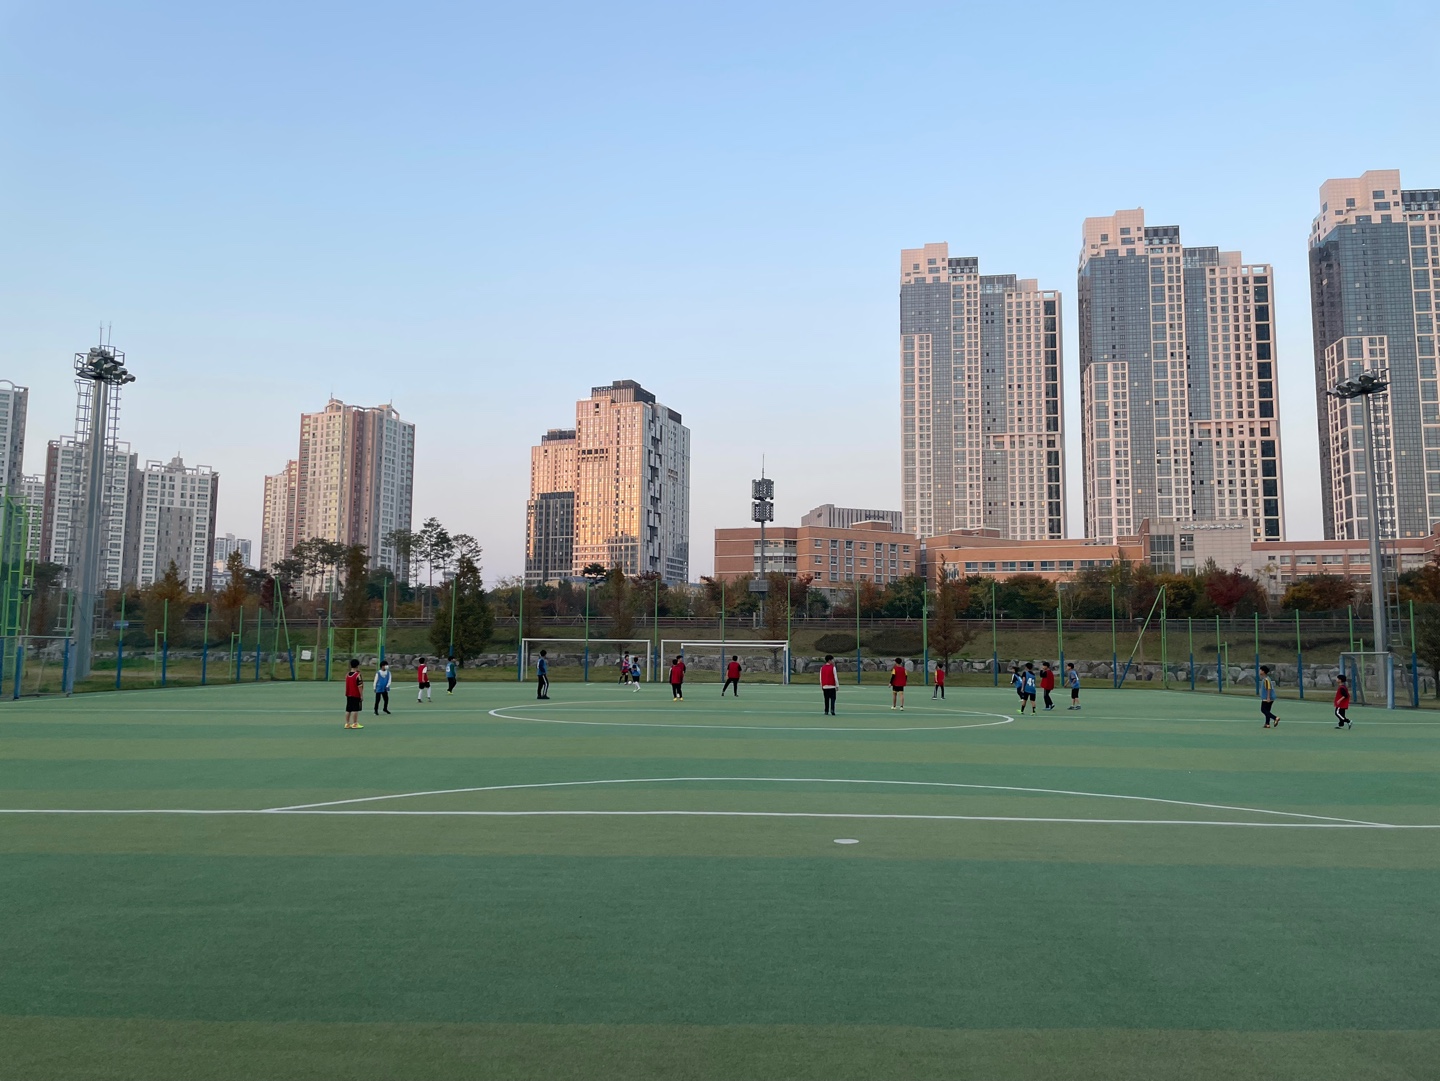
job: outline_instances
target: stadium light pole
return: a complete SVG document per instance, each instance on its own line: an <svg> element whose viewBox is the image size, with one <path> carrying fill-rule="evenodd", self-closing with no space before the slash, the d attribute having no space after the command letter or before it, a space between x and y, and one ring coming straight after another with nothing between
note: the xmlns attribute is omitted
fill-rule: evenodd
<svg viewBox="0 0 1440 1081"><path fill-rule="evenodd" d="M74 356L74 368L78 383L89 382L91 403L83 496L83 525L76 568L78 572L77 614L70 628L76 639L74 663L69 670L65 693L72 693L75 681L87 678L91 672L95 608L99 583L99 562L102 550L101 530L105 523L105 480L112 394L118 397L118 388L136 380L126 368L123 354L110 345L100 344Z"/></svg>
<svg viewBox="0 0 1440 1081"><path fill-rule="evenodd" d="M1381 561L1380 528L1378 502L1379 472L1376 460L1371 408L1371 400L1374 395L1385 393L1389 388L1388 371L1378 370L1361 373L1338 383L1326 394L1345 402L1359 401L1362 407L1367 473L1372 615L1374 626L1374 650L1379 653L1388 653L1388 629L1386 622L1384 599L1384 567Z"/></svg>

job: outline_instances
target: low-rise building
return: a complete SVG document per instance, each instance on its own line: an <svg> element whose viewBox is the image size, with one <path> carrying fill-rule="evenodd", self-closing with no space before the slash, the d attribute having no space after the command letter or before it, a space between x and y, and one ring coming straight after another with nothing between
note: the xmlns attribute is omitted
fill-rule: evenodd
<svg viewBox="0 0 1440 1081"><path fill-rule="evenodd" d="M1296 581L1315 575L1329 575L1342 578L1355 587L1368 589L1371 578L1371 565L1368 539L1263 542L1252 545L1252 572L1272 597L1280 597ZM1418 568L1435 557L1440 548L1440 522L1427 536L1388 540L1382 543L1382 557L1389 566L1388 575L1402 574Z"/></svg>
<svg viewBox="0 0 1440 1081"><path fill-rule="evenodd" d="M888 521L863 521L846 528L814 525L769 527L765 530L764 572L790 576L807 575L813 577L813 587L830 594L849 595L856 582L870 581L881 585L921 572L920 545L915 535L894 530ZM715 579L728 580L761 573L762 559L759 527L715 530Z"/></svg>

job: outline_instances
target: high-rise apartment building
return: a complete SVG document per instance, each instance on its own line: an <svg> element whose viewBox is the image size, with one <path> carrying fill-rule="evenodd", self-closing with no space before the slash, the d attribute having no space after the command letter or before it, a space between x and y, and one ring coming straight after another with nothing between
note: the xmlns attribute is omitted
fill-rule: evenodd
<svg viewBox="0 0 1440 1081"><path fill-rule="evenodd" d="M354 407L332 398L322 412L302 414L298 457L284 471L266 478L261 548L262 563L267 567L288 556L295 543L315 538L365 546L372 564L402 573L390 538L395 530L410 529L413 487L415 424L402 421L393 406Z"/></svg>
<svg viewBox="0 0 1440 1081"><path fill-rule="evenodd" d="M213 546L212 569L216 571L223 570L232 552L239 552L245 567L252 567L252 543L250 539L238 538L232 533L213 536Z"/></svg>
<svg viewBox="0 0 1440 1081"><path fill-rule="evenodd" d="M1372 170L1357 178L1327 180L1320 188L1321 207L1310 232L1309 254L1316 394L1319 426L1322 499L1325 538L1347 540L1369 537L1372 510L1378 511L1382 538L1424 537L1440 519L1440 396L1437 392L1436 320L1440 317L1440 189L1405 190L1398 170ZM1388 370L1391 390L1372 401L1379 486L1371 500L1363 430L1363 403L1329 398L1326 391L1345 378L1370 370Z"/></svg>
<svg viewBox="0 0 1440 1081"><path fill-rule="evenodd" d="M926 537L961 528L992 528L1011 539L1063 538L1066 530L1060 294L1013 275L982 275L975 257L950 257L945 242L902 251L901 282L902 511L905 531Z"/></svg>
<svg viewBox="0 0 1440 1081"><path fill-rule="evenodd" d="M679 413L657 402L655 396L632 380L617 380L612 385L592 388L591 396L576 403L576 429L552 429L532 451L531 497L527 513L527 579L542 581L562 565L566 516L574 521L568 574L578 574L591 563L620 568L628 575L657 574L670 585L687 582L689 571L689 433Z"/></svg>
<svg viewBox="0 0 1440 1081"><path fill-rule="evenodd" d="M526 580L531 586L555 581L574 575L574 509L577 478L576 463L576 431L572 429L551 429L545 433L538 445L531 448L530 498L527 504Z"/></svg>
<svg viewBox="0 0 1440 1081"><path fill-rule="evenodd" d="M28 400L28 388L18 386L7 380L0 380L0 497L20 494L23 475L23 458Z"/></svg>
<svg viewBox="0 0 1440 1081"><path fill-rule="evenodd" d="M87 442L67 437L48 442L39 559L60 564L73 572L75 560L79 557L83 519ZM105 519L101 534L101 553L98 583L104 589L119 589L135 582L135 517L132 496L137 459L126 442L115 441L106 450L102 509Z"/></svg>
<svg viewBox="0 0 1440 1081"><path fill-rule="evenodd" d="M136 583L142 590L164 576L173 562L191 592L206 592L210 589L215 517L219 475L206 465L187 467L178 455L168 462L147 461L138 478L138 546Z"/></svg>
<svg viewBox="0 0 1440 1081"><path fill-rule="evenodd" d="M1086 536L1108 544L1137 533L1142 520L1172 518L1185 522L1249 520L1254 541L1284 538L1277 372L1273 329L1274 277L1269 265L1245 263L1240 254L1211 247L1183 247L1177 226L1147 226L1141 208L1085 220L1078 281Z"/></svg>
<svg viewBox="0 0 1440 1081"><path fill-rule="evenodd" d="M41 557L41 539L43 531L45 500L45 475L22 475L20 496L25 502L28 514L29 528L26 556L27 560L38 561Z"/></svg>
<svg viewBox="0 0 1440 1081"><path fill-rule="evenodd" d="M292 459L281 472L265 476L260 549L260 568L268 570L278 561L288 558L297 540L298 461Z"/></svg>

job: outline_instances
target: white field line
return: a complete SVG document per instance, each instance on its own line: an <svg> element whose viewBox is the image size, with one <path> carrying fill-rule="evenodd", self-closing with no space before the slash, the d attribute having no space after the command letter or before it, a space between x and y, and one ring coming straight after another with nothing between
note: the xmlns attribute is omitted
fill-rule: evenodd
<svg viewBox="0 0 1440 1081"><path fill-rule="evenodd" d="M946 713L967 716L996 718L993 720L966 724L899 727L741 725L675 722L639 722L563 719L544 717L515 717L507 715L507 711L533 709L596 705L597 699L563 704L558 707L527 704L498 707L487 712L498 719L531 723L626 727L652 727L705 730L740 730L749 731L855 733L876 732L896 733L926 731L948 731L1001 725L1013 723L1015 718L1003 714L975 711L944 709ZM658 712L674 715L674 710L642 708L623 712ZM899 711L869 710L867 715L878 715Z"/></svg>
<svg viewBox="0 0 1440 1081"><path fill-rule="evenodd" d="M1119 794L1012 786L985 785L965 783L829 778L761 777L687 777L609 779L475 787L382 795L265 809L271 812L304 811L388 800L442 795L516 790L630 784L741 782L899 786L1009 792L1111 799L1269 815L1353 825L1380 827L1388 824L1367 821L1248 807Z"/></svg>
<svg viewBox="0 0 1440 1081"><path fill-rule="evenodd" d="M1162 820L878 813L667 810L416 811L363 809L357 810L155 809L0 809L0 814L27 815L170 815L193 816L486 817L505 818L546 817L694 817L951 821L1013 823L1189 826L1300 829L1440 830L1440 824L1394 824L1341 821L1301 822L1254 822L1215 820Z"/></svg>

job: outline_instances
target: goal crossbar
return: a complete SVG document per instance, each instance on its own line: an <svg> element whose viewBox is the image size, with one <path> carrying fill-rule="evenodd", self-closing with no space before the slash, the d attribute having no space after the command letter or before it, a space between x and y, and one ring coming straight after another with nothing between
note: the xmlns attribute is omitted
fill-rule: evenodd
<svg viewBox="0 0 1440 1081"><path fill-rule="evenodd" d="M521 638L521 646L517 660L517 678L523 681L533 662L535 650L548 647L562 647L570 651L579 651L584 655L585 679L589 680L589 655L596 646L628 646L632 648L620 652L628 652L633 656L644 658L645 670L645 683L653 680L651 651L653 644L652 640L645 638L591 638L587 639L565 638L528 638ZM632 649L637 645L642 647L638 650Z"/></svg>

